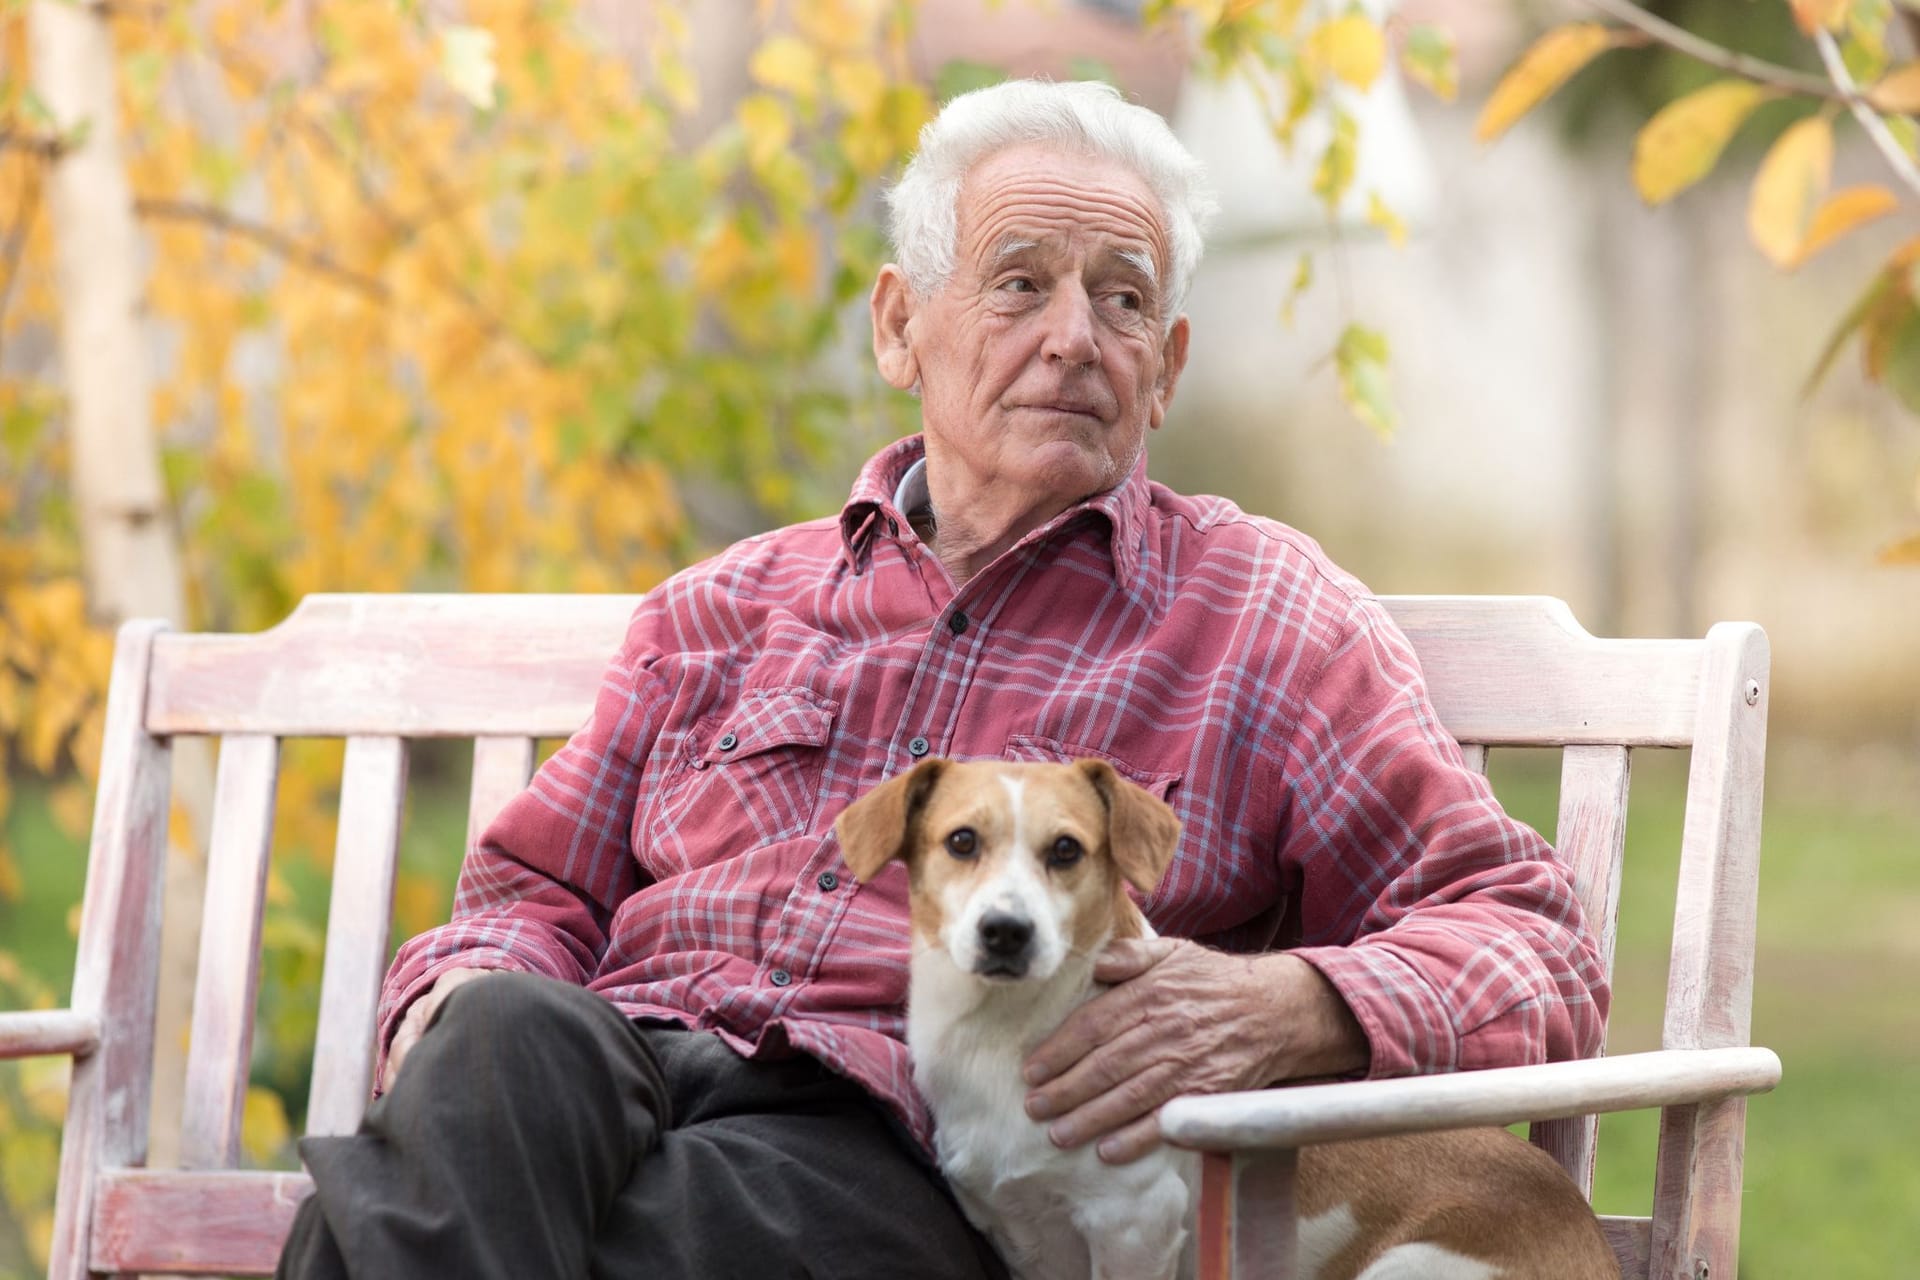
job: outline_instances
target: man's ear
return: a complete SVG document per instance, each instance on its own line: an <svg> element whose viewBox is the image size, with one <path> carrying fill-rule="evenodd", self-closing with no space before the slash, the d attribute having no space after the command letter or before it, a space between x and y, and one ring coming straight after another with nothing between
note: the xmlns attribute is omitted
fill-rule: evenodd
<svg viewBox="0 0 1920 1280"><path fill-rule="evenodd" d="M910 324L919 302L902 270L895 264L889 263L881 267L870 298L873 350L879 372L888 384L899 390L912 390L919 378L916 356L912 348Z"/></svg>
<svg viewBox="0 0 1920 1280"><path fill-rule="evenodd" d="M1083 759L1076 764L1104 801L1108 816L1108 844L1111 857L1125 879L1143 893L1149 893L1156 887L1174 855L1182 825L1167 804L1144 789L1123 778L1103 759Z"/></svg>
<svg viewBox="0 0 1920 1280"><path fill-rule="evenodd" d="M913 819L926 803L949 761L934 757L885 782L848 806L836 819L835 828L846 864L860 881L869 882L891 859L904 854Z"/></svg>
<svg viewBox="0 0 1920 1280"><path fill-rule="evenodd" d="M1159 428L1171 403L1178 381L1187 361L1190 335L1190 323L1184 314L1177 318L1164 340L1161 354L1162 368L1151 395L1149 425L1153 429Z"/></svg>

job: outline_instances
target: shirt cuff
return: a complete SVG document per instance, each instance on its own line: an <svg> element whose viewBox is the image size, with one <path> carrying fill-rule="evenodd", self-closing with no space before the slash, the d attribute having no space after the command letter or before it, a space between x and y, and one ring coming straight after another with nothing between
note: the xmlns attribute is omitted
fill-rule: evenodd
<svg viewBox="0 0 1920 1280"><path fill-rule="evenodd" d="M1287 952L1315 967L1346 1001L1368 1040L1370 1050L1369 1079L1457 1070L1460 1065L1460 1040L1447 1006L1422 972L1381 942L1364 940L1349 946L1300 947Z"/></svg>

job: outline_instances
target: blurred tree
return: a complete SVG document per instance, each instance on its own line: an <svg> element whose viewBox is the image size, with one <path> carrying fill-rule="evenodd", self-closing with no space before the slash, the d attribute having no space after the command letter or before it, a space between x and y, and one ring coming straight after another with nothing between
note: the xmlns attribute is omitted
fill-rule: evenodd
<svg viewBox="0 0 1920 1280"><path fill-rule="evenodd" d="M869 198L932 112L931 83L961 83L936 41L916 44L913 0L756 0L697 8L600 0L473 0L454 9L404 0L352 4L18 0L0 4L0 673L0 821L18 776L48 779L55 815L77 839L87 823L114 620L161 613L193 628L259 629L314 590L641 590L735 529L691 516L683 495L728 493L754 526L830 507L842 488L828 457L861 452L909 424L912 410L841 348L841 319L862 297L885 250ZM1341 96L1382 76L1396 44L1409 75L1451 96L1452 51L1443 33L1288 0L1148 0L1145 19L1178 26L1211 70L1260 78L1278 144L1295 146L1302 121L1327 115L1314 186L1330 217L1351 194L1360 133ZM48 1073L0 1073L0 1237L44 1246L49 1169L30 1155L51 1144ZM311 1017L273 988L309 986L319 941L292 910L295 877L275 865L256 1078L294 1081ZM278 848L319 865L329 859L338 749L291 743L282 765ZM1349 401L1376 426L1389 425L1384 340L1355 323L1334 356ZM285 1158L298 1084L248 1098L247 1148L258 1159ZM696 74L701 21L750 29L738 82ZM0 1004L49 1005L60 994L0 946ZM396 894L404 928L445 911L444 894L404 881ZM23 894L15 852L0 837L0 911ZM182 970L192 967L192 929L169 931Z"/></svg>
<svg viewBox="0 0 1920 1280"><path fill-rule="evenodd" d="M1749 123L1771 109L1749 198L1746 233L1756 248L1780 269L1792 271L1846 235L1895 212L1920 195L1920 58L1920 14L1887 0L1770 0L1756 18L1718 6L1677 0L1645 7L1630 0L1585 0L1611 22L1583 21L1557 26L1531 45L1497 86L1480 115L1479 136L1490 142L1609 49L1654 48L1667 54L1651 68L1616 73L1613 83L1657 108L1634 135L1631 173L1635 188L1650 205L1663 205L1711 173ZM1903 241L1881 266L1813 366L1808 389L1819 383L1845 345L1857 336L1867 379L1886 387L1914 414L1920 406L1920 236ZM1844 112L1878 154L1892 181L1832 189L1836 125ZM1886 563L1920 564L1920 533L1892 541L1880 554ZM1571 116L1577 129L1598 114L1592 86Z"/></svg>

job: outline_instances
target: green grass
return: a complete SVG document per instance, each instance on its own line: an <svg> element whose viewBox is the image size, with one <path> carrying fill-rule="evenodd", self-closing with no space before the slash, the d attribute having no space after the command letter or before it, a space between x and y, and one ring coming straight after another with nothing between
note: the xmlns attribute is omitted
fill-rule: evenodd
<svg viewBox="0 0 1920 1280"><path fill-rule="evenodd" d="M1920 1270L1920 1130L1912 1100L1920 1051L1920 1003L1913 998L1916 945L1908 924L1920 911L1920 824L1891 806L1828 803L1793 790L1791 777L1771 779L1764 828L1754 1037L1782 1055L1786 1074L1778 1091L1752 1099L1749 1114L1741 1273L1750 1280L1802 1277L1873 1280ZM1610 1047L1618 1052L1657 1047L1687 759L1685 753L1641 752L1635 757ZM281 1091L298 1126L317 994L318 937L325 918L327 878L316 860L275 851L287 903L270 914L262 999L263 1044L256 1054L255 1080ZM42 792L24 785L6 825L27 890L19 903L0 903L0 944L64 1000L74 949L68 918L83 881L82 851L51 823ZM401 913L411 923L445 918L464 820L461 768L431 756L423 761L403 843ZM1649 1206L1658 1115L1637 1113L1604 1119L1595 1200L1601 1212L1643 1214ZM1558 783L1549 753L1494 753L1493 779L1510 810L1552 835ZM16 1222L0 1208L0 1278L25 1274ZM15 1067L0 1063L0 1107L19 1092Z"/></svg>
<svg viewBox="0 0 1920 1280"><path fill-rule="evenodd" d="M1771 778L1764 816L1753 1035L1783 1058L1782 1085L1749 1101L1741 1274L1749 1280L1807 1277L1868 1280L1920 1272L1920 1162L1913 1096L1920 1046L1920 1005L1913 999L1914 945L1908 925L1920 903L1920 822L1869 797L1844 808L1793 792L1788 780ZM1634 761L1609 1047L1616 1053L1658 1047L1688 758L1685 752L1642 751ZM1651 1200L1658 1113L1640 1112L1603 1118L1594 1202L1602 1213L1646 1214ZM1510 811L1552 836L1558 787L1549 753L1495 753L1490 776Z"/></svg>

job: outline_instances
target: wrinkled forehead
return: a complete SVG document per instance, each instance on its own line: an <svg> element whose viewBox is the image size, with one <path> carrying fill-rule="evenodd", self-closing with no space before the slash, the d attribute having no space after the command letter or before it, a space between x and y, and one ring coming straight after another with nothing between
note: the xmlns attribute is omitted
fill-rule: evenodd
<svg viewBox="0 0 1920 1280"><path fill-rule="evenodd" d="M972 828L991 845L1003 845L1019 833L1024 842L1043 843L1066 833L1091 844L1105 832L1105 806L1086 775L1070 765L1039 764L1025 765L980 762L955 765L934 789L925 812L925 837L935 844L960 827Z"/></svg>
<svg viewBox="0 0 1920 1280"><path fill-rule="evenodd" d="M996 152L973 166L962 183L957 212L960 259L979 267L1023 246L1054 253L1086 252L1150 263L1156 278L1164 279L1170 265L1170 241L1161 204L1143 177L1118 161L1045 144L1023 144Z"/></svg>

